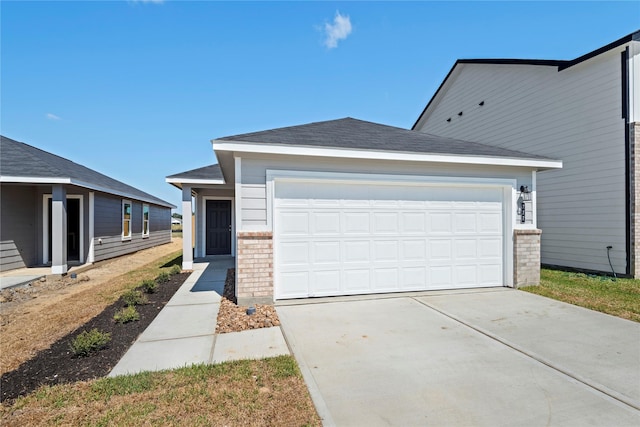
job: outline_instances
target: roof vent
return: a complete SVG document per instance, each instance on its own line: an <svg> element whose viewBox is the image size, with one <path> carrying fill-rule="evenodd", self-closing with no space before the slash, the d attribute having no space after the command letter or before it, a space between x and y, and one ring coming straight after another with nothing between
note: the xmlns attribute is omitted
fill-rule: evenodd
<svg viewBox="0 0 640 427"><path fill-rule="evenodd" d="M462 116L463 114L462 110L461 112L458 113L458 116Z"/></svg>
<svg viewBox="0 0 640 427"><path fill-rule="evenodd" d="M485 103L484 100L482 101L477 105L481 106L484 106Z"/></svg>

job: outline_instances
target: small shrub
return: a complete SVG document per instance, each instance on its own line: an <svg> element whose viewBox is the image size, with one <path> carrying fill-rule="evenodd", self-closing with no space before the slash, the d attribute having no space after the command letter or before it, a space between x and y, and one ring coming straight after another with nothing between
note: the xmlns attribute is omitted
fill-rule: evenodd
<svg viewBox="0 0 640 427"><path fill-rule="evenodd" d="M141 285L145 292L149 294L156 292L157 290L158 285L156 281L152 280L144 280Z"/></svg>
<svg viewBox="0 0 640 427"><path fill-rule="evenodd" d="M140 315L137 311L134 306L128 306L115 313L114 318L115 321L122 324L134 321L138 321L140 319Z"/></svg>
<svg viewBox="0 0 640 427"><path fill-rule="evenodd" d="M99 350L106 346L111 339L111 334L106 332L102 332L95 328L89 331L84 331L74 338L70 344L71 351L77 356L87 356L92 352Z"/></svg>
<svg viewBox="0 0 640 427"><path fill-rule="evenodd" d="M156 279L156 282L161 283L163 283L169 281L170 277L169 273L165 272L167 271L163 271L161 272L160 272Z"/></svg>
<svg viewBox="0 0 640 427"><path fill-rule="evenodd" d="M130 306L141 305L146 304L148 301L147 297L139 290L129 290L122 295L122 298L126 306Z"/></svg>
<svg viewBox="0 0 640 427"><path fill-rule="evenodd" d="M179 274L182 272L182 268L178 265L176 265L174 264L171 268L169 273L171 274L169 275L174 275Z"/></svg>

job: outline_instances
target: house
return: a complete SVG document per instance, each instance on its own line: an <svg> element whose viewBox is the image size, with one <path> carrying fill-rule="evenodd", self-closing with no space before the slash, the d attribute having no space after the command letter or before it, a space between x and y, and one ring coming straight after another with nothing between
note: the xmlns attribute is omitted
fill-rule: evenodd
<svg viewBox="0 0 640 427"><path fill-rule="evenodd" d="M309 297L497 286L518 286L539 281L539 232L536 222L536 173L563 166L560 161L519 151L432 135L348 118L219 138L211 141L218 163L167 177L166 181L182 190L182 212L195 212L195 243L187 233L183 237L183 269L192 269L193 257L232 255L236 257L236 295L240 304ZM184 228L191 228L191 216L183 216Z"/></svg>
<svg viewBox="0 0 640 427"><path fill-rule="evenodd" d="M640 30L572 60L477 59L457 61L416 121L413 130L444 137L468 140L501 148L522 151L562 160L563 168L534 176L538 202L537 223L542 230L541 259L543 264L568 268L607 272L640 277L640 206L639 167L636 144L640 139Z"/></svg>
<svg viewBox="0 0 640 427"><path fill-rule="evenodd" d="M18 268L51 265L51 274L63 274L67 272L69 265L92 263L172 241L170 219L172 204L74 162L26 144L2 136L0 148L0 267L2 271Z"/></svg>

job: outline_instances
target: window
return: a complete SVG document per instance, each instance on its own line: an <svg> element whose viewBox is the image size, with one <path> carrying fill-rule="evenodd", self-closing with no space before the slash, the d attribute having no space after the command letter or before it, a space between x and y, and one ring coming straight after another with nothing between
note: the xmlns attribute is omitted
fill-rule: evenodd
<svg viewBox="0 0 640 427"><path fill-rule="evenodd" d="M142 228L142 233L143 237L148 237L149 235L149 205L143 204L143 208L142 213L143 211L142 219L143 217Z"/></svg>
<svg viewBox="0 0 640 427"><path fill-rule="evenodd" d="M122 200L122 240L131 240L131 226L132 206L131 202L127 200Z"/></svg>

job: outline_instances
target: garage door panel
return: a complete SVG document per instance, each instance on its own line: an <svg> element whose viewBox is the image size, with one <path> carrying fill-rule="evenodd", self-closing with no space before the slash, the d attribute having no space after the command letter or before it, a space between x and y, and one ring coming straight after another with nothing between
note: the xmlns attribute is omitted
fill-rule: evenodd
<svg viewBox="0 0 640 427"><path fill-rule="evenodd" d="M399 230L399 214L396 212L373 212L373 230L374 235L385 234L398 234Z"/></svg>
<svg viewBox="0 0 640 427"><path fill-rule="evenodd" d="M310 244L307 242L285 242L280 246L281 250L279 256L279 263L284 266L298 265L307 266L310 260L309 249Z"/></svg>
<svg viewBox="0 0 640 427"><path fill-rule="evenodd" d="M426 262L426 250L427 244L426 240L402 240L400 243L402 249L401 254L403 260L408 261L417 261Z"/></svg>
<svg viewBox="0 0 640 427"><path fill-rule="evenodd" d="M274 238L276 299L297 297L473 287L503 285L503 218L502 189L380 185L372 184L328 184L300 185L281 191L279 182L276 186L274 205ZM279 199L280 195L289 195L291 200Z"/></svg>
<svg viewBox="0 0 640 427"><path fill-rule="evenodd" d="M316 241L314 242L309 242L312 246L313 262L315 264L340 264L340 241Z"/></svg>
<svg viewBox="0 0 640 427"><path fill-rule="evenodd" d="M344 212L343 215L344 221L343 219L344 228L343 233L350 235L359 234L364 234L368 235L370 232L370 214L367 212Z"/></svg>
<svg viewBox="0 0 640 427"><path fill-rule="evenodd" d="M314 235L339 235L341 231L340 226L340 214L337 210L336 212L312 212L312 229Z"/></svg>
<svg viewBox="0 0 640 427"><path fill-rule="evenodd" d="M378 263L381 262L391 262L398 263L398 240L388 240L386 241L373 241L374 251L374 262Z"/></svg>
<svg viewBox="0 0 640 427"><path fill-rule="evenodd" d="M280 236L285 237L293 235L304 236L309 236L309 214L305 212L288 211L290 212L281 212L279 220L280 227L279 232Z"/></svg>
<svg viewBox="0 0 640 427"><path fill-rule="evenodd" d="M429 231L432 233L450 233L453 231L452 222L452 214L447 212L431 212L429 215L430 224Z"/></svg>
<svg viewBox="0 0 640 427"><path fill-rule="evenodd" d="M344 282L343 280L344 287L343 289L348 292L362 293L366 293L370 291L371 280L369 268L362 268L360 269L348 269L344 271Z"/></svg>
<svg viewBox="0 0 640 427"><path fill-rule="evenodd" d="M399 286L399 268L374 268L374 275L373 290L381 292L392 292L398 290Z"/></svg>
<svg viewBox="0 0 640 427"><path fill-rule="evenodd" d="M370 240L363 240L361 241L346 241L343 243L344 253L342 260L346 263L369 263L370 259Z"/></svg>

